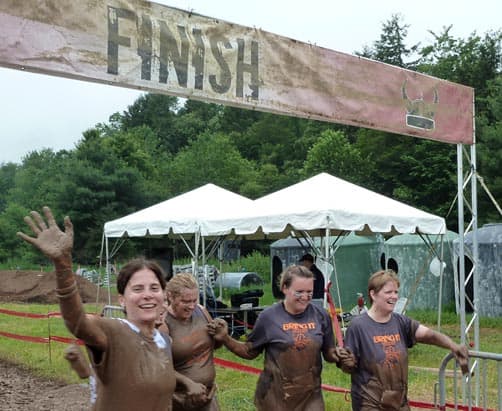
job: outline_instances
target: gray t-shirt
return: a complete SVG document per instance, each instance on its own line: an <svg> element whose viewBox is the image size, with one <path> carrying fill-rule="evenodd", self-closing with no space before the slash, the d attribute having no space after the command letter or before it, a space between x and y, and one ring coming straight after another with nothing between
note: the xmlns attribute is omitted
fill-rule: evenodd
<svg viewBox="0 0 502 411"><path fill-rule="evenodd" d="M255 394L255 404L258 410L272 410L276 411L305 410L313 411L324 410L321 388L322 352L329 347L334 347L334 336L330 317L325 310L310 303L303 313L295 315L289 314L285 309L283 303L277 303L263 311L259 316L253 330L247 340L253 350L265 353L264 360L264 369L259 377Z"/></svg>
<svg viewBox="0 0 502 411"><path fill-rule="evenodd" d="M392 313L390 321L383 323L379 323L375 321L365 312L352 319L345 336L345 346L351 349L357 360L357 369L352 375L351 395L352 399L352 409L356 411L374 409L405 410L409 409L407 402L408 370L408 349L416 343L415 334L420 323L400 314ZM387 402L387 408L381 408L382 401Z"/></svg>

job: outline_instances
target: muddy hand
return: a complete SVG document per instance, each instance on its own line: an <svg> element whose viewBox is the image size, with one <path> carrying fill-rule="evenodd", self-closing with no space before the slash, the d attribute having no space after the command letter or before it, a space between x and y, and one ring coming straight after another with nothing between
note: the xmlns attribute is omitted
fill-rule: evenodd
<svg viewBox="0 0 502 411"><path fill-rule="evenodd" d="M349 348L341 348L337 347L337 354L340 359L340 367L343 371L347 373L351 373L356 367L356 360L354 355Z"/></svg>
<svg viewBox="0 0 502 411"><path fill-rule="evenodd" d="M337 357L341 359L349 358L353 358L353 355L349 348L336 347L336 349L335 349Z"/></svg>
<svg viewBox="0 0 502 411"><path fill-rule="evenodd" d="M48 257L54 261L66 260L71 254L73 243L73 226L69 217L65 217L64 222L65 228L64 232L60 230L49 207L43 207L43 212L45 216L45 221L39 213L35 211L31 211L29 216L25 216L24 220L31 229L35 237L31 237L19 231L17 235L27 242L36 247Z"/></svg>
<svg viewBox="0 0 502 411"><path fill-rule="evenodd" d="M213 336L214 340L223 342L228 335L228 325L226 321L224 319L220 318L216 318L208 324L207 329L208 327L208 333Z"/></svg>
<svg viewBox="0 0 502 411"><path fill-rule="evenodd" d="M453 350L452 351L461 369L463 375L470 373L469 372L469 355L467 347L463 345L457 345L457 347Z"/></svg>
<svg viewBox="0 0 502 411"><path fill-rule="evenodd" d="M207 392L207 387L203 384L194 382L187 387L187 391L186 393L188 402L190 406L190 409L194 409L198 408L207 403L208 399Z"/></svg>
<svg viewBox="0 0 502 411"><path fill-rule="evenodd" d="M72 344L65 349L64 356L69 362L74 370L80 378L88 378L91 374L90 367L85 355L82 351L79 346Z"/></svg>

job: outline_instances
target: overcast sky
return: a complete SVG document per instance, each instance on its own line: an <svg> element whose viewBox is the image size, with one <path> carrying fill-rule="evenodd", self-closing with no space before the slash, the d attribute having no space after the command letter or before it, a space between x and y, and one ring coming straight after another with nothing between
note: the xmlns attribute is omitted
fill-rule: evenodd
<svg viewBox="0 0 502 411"><path fill-rule="evenodd" d="M393 0L354 0L348 1L324 0L252 0L248 1L232 0L158 0L159 3L218 18L241 25L260 28L273 33L347 53L362 50L365 45L371 46L380 36L383 23L391 18L392 14L401 14L405 23L409 25L407 46L420 42L423 46L432 42L429 30L439 34L445 26L454 25L450 33L454 37L466 38L474 31L483 36L488 30L501 30L502 0L427 0L415 1ZM0 139L1 143L0 162L19 162L31 151L50 148L56 151L63 149L73 149L82 136L82 132L100 123L108 122L110 114L124 111L141 95L139 91L0 68Z"/></svg>

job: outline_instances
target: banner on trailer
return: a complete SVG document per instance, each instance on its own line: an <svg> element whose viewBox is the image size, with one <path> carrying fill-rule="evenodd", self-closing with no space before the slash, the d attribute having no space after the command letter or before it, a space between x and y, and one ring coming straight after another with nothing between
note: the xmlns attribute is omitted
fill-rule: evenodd
<svg viewBox="0 0 502 411"><path fill-rule="evenodd" d="M11 68L197 99L246 108L369 128L446 142L473 144L473 89L468 87L385 64L320 47L260 30L141 0L86 0L78 1L56 0L3 0L0 4L0 65Z"/></svg>

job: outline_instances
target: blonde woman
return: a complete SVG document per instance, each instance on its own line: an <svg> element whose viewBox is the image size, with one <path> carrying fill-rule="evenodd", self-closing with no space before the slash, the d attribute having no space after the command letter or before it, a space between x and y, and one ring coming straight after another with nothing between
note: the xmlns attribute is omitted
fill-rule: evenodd
<svg viewBox="0 0 502 411"><path fill-rule="evenodd" d="M169 303L165 322L172 340L172 351L175 370L197 383L203 384L206 390L206 397L201 400L187 394L182 390L176 390L173 400L173 411L182 411L196 410L203 411L218 411L219 407L216 395L215 379L216 375L213 359L213 350L222 344L215 343L214 339L208 332L208 324L212 322L210 315L204 307L198 304L199 298L199 287L192 273L178 273L167 283L166 292Z"/></svg>

